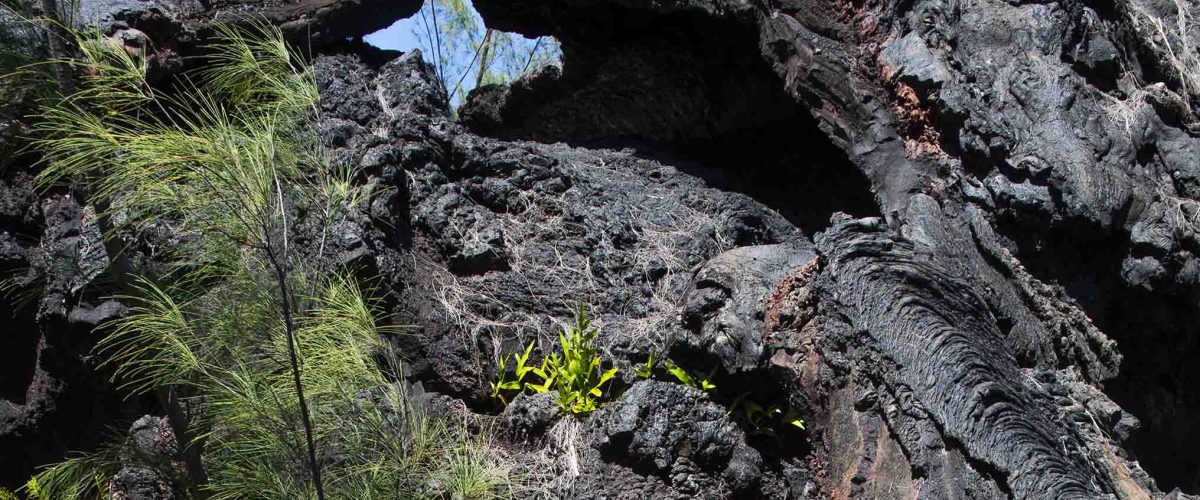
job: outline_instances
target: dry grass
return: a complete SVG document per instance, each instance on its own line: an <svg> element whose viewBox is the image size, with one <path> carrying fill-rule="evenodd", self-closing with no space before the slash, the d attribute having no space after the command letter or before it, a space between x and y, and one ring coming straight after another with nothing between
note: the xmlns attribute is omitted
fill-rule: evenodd
<svg viewBox="0 0 1200 500"><path fill-rule="evenodd" d="M1171 187L1173 184L1170 179L1166 179L1159 183L1154 202L1149 209L1150 213L1156 215L1165 224L1170 237L1175 240L1179 241L1200 232L1200 201L1178 196Z"/></svg>
<svg viewBox="0 0 1200 500"><path fill-rule="evenodd" d="M581 429L583 424L576 418L562 418L548 431L539 448L528 454L530 469L537 471L536 482L542 486L542 495L547 498L561 498L565 493L570 491L577 477L581 474L580 451L586 444Z"/></svg>
<svg viewBox="0 0 1200 500"><path fill-rule="evenodd" d="M1184 113L1195 114L1193 102L1200 100L1200 53L1193 40L1200 38L1200 22L1196 22L1196 11L1200 6L1181 0L1169 0L1166 4L1170 10L1168 15L1160 15L1147 9L1139 0L1124 1L1125 14L1140 40L1145 44L1147 49L1161 58L1162 70L1170 81L1172 88L1162 82L1141 82L1126 62L1122 62L1122 83L1128 83L1134 90L1127 90L1124 99L1100 91L1107 102L1102 104L1110 123L1121 128L1130 140L1134 140L1136 129L1144 124L1146 118L1152 111L1151 101L1163 101L1178 104Z"/></svg>
<svg viewBox="0 0 1200 500"><path fill-rule="evenodd" d="M1138 88L1130 93L1127 98L1121 99L1104 92L1098 92L1107 100L1102 106L1109 121L1112 125L1120 127L1131 141L1135 138L1134 130L1137 125L1142 124L1151 108L1147 100L1150 93L1144 88Z"/></svg>
<svg viewBox="0 0 1200 500"><path fill-rule="evenodd" d="M1193 38L1200 38L1200 24L1196 20L1195 13L1200 6L1186 0L1170 0L1174 11L1171 16L1161 17L1146 9L1141 3L1133 1L1128 2L1128 16L1134 28L1150 49L1161 56L1166 63L1170 76L1176 80L1179 86L1179 92L1184 95L1186 104L1191 112L1191 100L1200 98L1200 55L1193 43Z"/></svg>
<svg viewBox="0 0 1200 500"><path fill-rule="evenodd" d="M577 175L575 186L557 195L522 191L508 212L491 213L487 225L500 229L510 270L503 281L490 275L458 277L430 258L414 256L422 275L432 284L433 294L462 339L473 343L483 335L493 347L492 357L501 355L503 341L510 338L538 338L542 347L553 343L559 329L547 313L557 307L570 311L580 300L593 305L596 317L604 320L611 329L619 329L622 339L648 348L658 345L676 319L696 264L735 245L724 237L723 222L718 216L720 197L698 195L681 200L678 189L650 181L633 168L611 166L603 161L599 164L568 164L564 168ZM482 237L478 227L453 224L443 230L466 241ZM612 219L579 221L573 217L590 209L595 213L612 214ZM609 199L592 201L584 194L597 187L608 193ZM633 183L639 192L650 193L649 199L619 194ZM613 241L621 234L634 235L635 242ZM586 255L580 252L585 237L590 243ZM606 266L623 265L621 269L597 267L601 258ZM628 223L622 231L605 230ZM513 281L520 283L515 300Z"/></svg>

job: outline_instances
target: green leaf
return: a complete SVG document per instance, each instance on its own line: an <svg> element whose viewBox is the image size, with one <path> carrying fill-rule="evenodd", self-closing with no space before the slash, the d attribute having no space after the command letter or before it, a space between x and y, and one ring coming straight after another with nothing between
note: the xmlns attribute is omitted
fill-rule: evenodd
<svg viewBox="0 0 1200 500"><path fill-rule="evenodd" d="M613 367L607 371L602 374L599 381L597 385L601 385L615 376L618 371L618 367Z"/></svg>
<svg viewBox="0 0 1200 500"><path fill-rule="evenodd" d="M635 375L640 379L647 380L652 378L655 359L655 352L652 350L647 360L644 364L640 364L635 371Z"/></svg>
<svg viewBox="0 0 1200 500"><path fill-rule="evenodd" d="M516 360L517 364L516 369L519 375L525 366L534 346L534 341L531 341L528 345L523 354L517 357Z"/></svg>
<svg viewBox="0 0 1200 500"><path fill-rule="evenodd" d="M544 377L544 382L541 384L527 384L526 387L536 393L543 393L548 392L554 383L556 379L552 376L550 377Z"/></svg>
<svg viewBox="0 0 1200 500"><path fill-rule="evenodd" d="M785 414L784 418L787 423L799 429L804 430L805 426L804 420L790 407Z"/></svg>
<svg viewBox="0 0 1200 500"><path fill-rule="evenodd" d="M682 368L672 362L668 361L665 365L669 373L673 374L682 384L695 388L699 388L699 386L691 376Z"/></svg>
<svg viewBox="0 0 1200 500"><path fill-rule="evenodd" d="M599 379L590 391L591 395L598 397L602 395L601 388L602 385L613 377L617 373L618 369L617 367L614 367L602 374Z"/></svg>

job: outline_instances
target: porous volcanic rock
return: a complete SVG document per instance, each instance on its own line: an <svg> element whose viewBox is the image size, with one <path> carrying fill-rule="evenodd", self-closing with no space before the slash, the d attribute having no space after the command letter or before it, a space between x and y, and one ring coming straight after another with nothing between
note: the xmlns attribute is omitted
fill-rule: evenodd
<svg viewBox="0 0 1200 500"><path fill-rule="evenodd" d="M317 124L330 160L360 168L373 196L338 228L324 258L350 264L378 284L393 323L415 326L393 340L405 354L408 379L476 413L500 412L486 389L500 357L533 342L539 354L555 350L555 333L583 300L599 320L602 356L621 371L606 397L614 400L589 417L554 419L547 397L525 398L508 410L514 457L530 464L554 454L550 496L577 498L1181 498L1200 489L1200 372L1189 368L1200 351L1200 90L1191 65L1175 48L1200 42L1184 3L1135 0L1104 2L746 0L474 0L489 27L559 38L565 58L506 85L477 88L455 116L433 70L416 51L395 57L345 42L416 11L419 2L358 1L179 3L124 0L83 3L105 32L130 48L153 47L156 67L168 76L211 35L210 22L261 13L292 37L313 36L321 109ZM72 449L95 446L92 428L132 409L116 405L88 353L95 324L122 311L95 289L105 260L92 207L65 193L32 190L33 159L23 158L0 181L0 264L26 285L41 283L29 308L2 305L14 318L0 398L0 448L39 451L0 457L5 485ZM739 427L732 391L751 387L803 413L807 428L800 439L758 440ZM664 350L686 367L717 368L718 388L709 394L666 381L636 381L631 367ZM66 421L62 407L95 407L87 426ZM20 125L17 113L0 115L0 133L10 143ZM118 484L155 486L130 469Z"/></svg>
<svg viewBox="0 0 1200 500"><path fill-rule="evenodd" d="M739 78L762 79L764 63L777 88L809 112L825 136L868 181L882 218L872 223L896 245L916 245L914 264L934 266L905 275L921 285L871 293L890 294L957 321L949 306L916 303L925 286L936 287L934 268L966 287L986 306L985 326L960 336L983 347L996 340L987 331L997 331L1017 370L1038 375L1012 379L1008 361L986 358L978 363L1007 373L996 398L1024 400L1034 381L1070 373L1108 395L1142 422L1116 434L1132 436L1121 444L1102 439L1108 459L1082 464L1047 456L1047 471L1023 472L1032 453L994 446L999 442L1021 443L1020 437L954 436L957 416L933 426L964 459L950 474L986 478L996 484L985 496L1037 497L1051 481L1067 496L1142 495L1156 490L1132 459L1146 465L1161 485L1196 489L1196 441L1188 423L1199 417L1193 372L1183 369L1194 354L1196 295L1192 212L1197 202L1187 179L1197 160L1193 92L1168 44L1196 39L1196 33L1155 35L1154 22L1170 24L1191 13L1163 3L1128 0L1106 5L1074 1L1050 3L987 1L964 4L939 1L850 3L797 0L769 4L715 0L640 2L586 0L501 2L480 0L477 6L491 25L529 35L555 35L563 42L564 66L510 86L478 92L487 121L464 115L464 123L501 137L579 142L648 140L688 149L695 140L728 136L723 127L762 127L733 117L729 109L759 105L760 116L773 117L780 101L753 85L734 98L723 90ZM1058 436L1028 449L1047 449L1089 434L1092 424L1061 419L1041 409L1030 409L1042 417L1013 417L1021 426ZM883 356L903 373L950 353L922 348L907 362L887 349ZM855 328L886 346L903 322ZM835 231L817 245L823 259L839 245ZM872 433L904 441L899 421ZM820 316L852 317L840 301ZM889 411L858 400L854 411ZM759 158L775 146L752 140ZM847 271L823 260L822 275ZM1101 428L1134 418L1097 418ZM926 464L912 464L913 478L927 473ZM853 373L866 369L851 359L843 367ZM962 399L945 407L969 407L977 404ZM699 96L682 104L671 96ZM714 67L734 68L713 77ZM695 48L703 55L684 63ZM982 409L998 404L985 396Z"/></svg>

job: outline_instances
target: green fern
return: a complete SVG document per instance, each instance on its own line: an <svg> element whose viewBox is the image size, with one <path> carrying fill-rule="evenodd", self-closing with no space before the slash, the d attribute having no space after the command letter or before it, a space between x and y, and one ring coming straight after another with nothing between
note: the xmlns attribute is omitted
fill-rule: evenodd
<svg viewBox="0 0 1200 500"><path fill-rule="evenodd" d="M507 379L507 356L500 359L497 380L493 385L493 396L505 403L505 392L554 393L559 407L564 411L573 414L587 414L597 409L603 396L604 386L617 374L617 367L602 371L602 361L594 342L599 331L587 316L586 305L581 303L576 313L574 324L565 328L559 336L560 352L547 355L539 367L527 364L533 346L531 342L522 355L517 356L516 379ZM523 380L529 372L542 379L539 384Z"/></svg>

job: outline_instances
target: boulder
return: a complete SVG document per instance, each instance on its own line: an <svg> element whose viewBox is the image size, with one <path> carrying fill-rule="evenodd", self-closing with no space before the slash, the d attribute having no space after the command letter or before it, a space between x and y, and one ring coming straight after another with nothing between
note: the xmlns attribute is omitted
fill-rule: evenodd
<svg viewBox="0 0 1200 500"><path fill-rule="evenodd" d="M764 348L764 323L766 300L784 278L816 255L811 247L794 245L765 245L742 247L727 251L706 262L695 275L682 310L682 321L687 331L676 334L668 349L672 356L705 370L714 368L708 364L715 364L727 373L745 373L761 368L767 354Z"/></svg>

